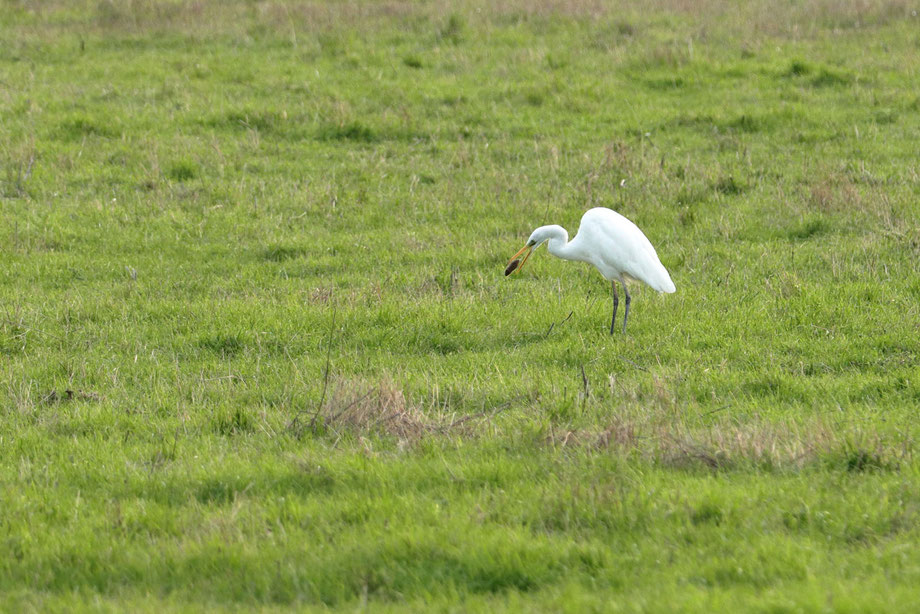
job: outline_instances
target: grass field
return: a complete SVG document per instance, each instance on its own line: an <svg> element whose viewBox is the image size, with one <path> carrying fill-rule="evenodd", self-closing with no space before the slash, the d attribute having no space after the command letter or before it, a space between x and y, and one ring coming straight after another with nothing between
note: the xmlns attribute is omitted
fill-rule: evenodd
<svg viewBox="0 0 920 614"><path fill-rule="evenodd" d="M666 0L609 4L594 0L322 2L182 0L2 1L0 5L0 611L170 611L266 609L712 612L913 611L920 598L920 465L914 444L920 432L920 19L916 2ZM609 335L610 286L591 268L537 252L520 275L504 278L503 266L536 226L557 222L574 234L582 212L593 205L616 209L643 227L678 286L671 296L634 285L629 333Z"/></svg>

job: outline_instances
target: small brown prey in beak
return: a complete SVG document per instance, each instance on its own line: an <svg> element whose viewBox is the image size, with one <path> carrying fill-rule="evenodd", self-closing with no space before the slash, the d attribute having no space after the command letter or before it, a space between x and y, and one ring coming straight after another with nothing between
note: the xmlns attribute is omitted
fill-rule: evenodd
<svg viewBox="0 0 920 614"><path fill-rule="evenodd" d="M510 259L505 271L506 277L516 271L522 269L527 260L534 251L534 247L528 244L523 247ZM530 247L530 250L523 259L523 261L519 260L520 255Z"/></svg>

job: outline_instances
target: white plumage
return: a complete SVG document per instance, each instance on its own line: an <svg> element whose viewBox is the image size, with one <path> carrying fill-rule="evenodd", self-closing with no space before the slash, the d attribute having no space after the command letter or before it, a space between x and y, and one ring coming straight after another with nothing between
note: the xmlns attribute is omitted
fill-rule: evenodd
<svg viewBox="0 0 920 614"><path fill-rule="evenodd" d="M583 215L578 232L573 240L569 243L567 230L557 225L542 226L533 231L526 245L512 258L506 271L506 275L520 269L535 249L545 242L550 253L562 259L581 261L592 264L612 285L614 307L610 330L613 334L619 300L616 285L617 280L622 284L626 298L626 306L623 327L625 333L631 299L625 282L626 278L640 280L659 292L674 293L675 286L667 271L660 261L654 248L642 231L627 218L608 208L592 208ZM528 247L528 252L523 261L516 260Z"/></svg>

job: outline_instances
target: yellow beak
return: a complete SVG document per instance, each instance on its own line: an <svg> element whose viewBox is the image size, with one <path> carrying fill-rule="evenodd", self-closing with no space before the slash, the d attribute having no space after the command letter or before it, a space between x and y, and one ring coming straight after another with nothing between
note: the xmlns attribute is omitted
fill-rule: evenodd
<svg viewBox="0 0 920 614"><path fill-rule="evenodd" d="M506 271L506 276L522 269L527 260L533 252L533 246L525 245L510 259ZM530 250L519 264L514 264L524 251L530 249Z"/></svg>

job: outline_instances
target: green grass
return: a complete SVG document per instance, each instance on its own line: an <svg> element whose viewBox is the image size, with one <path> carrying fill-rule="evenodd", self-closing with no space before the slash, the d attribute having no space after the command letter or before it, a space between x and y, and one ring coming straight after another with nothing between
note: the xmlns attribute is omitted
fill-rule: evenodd
<svg viewBox="0 0 920 614"><path fill-rule="evenodd" d="M337 609L491 611L911 611L920 597L920 462L914 456L920 398L920 72L920 19L906 2L669 2L608 6L592 2L328 3L176 1L4 2L0 18L0 610L137 611ZM558 222L574 233L583 210L606 205L632 218L652 240L679 290L664 297L635 284L629 333L609 336L609 287L593 269L537 253L519 276L503 278L504 264L537 225Z"/></svg>

